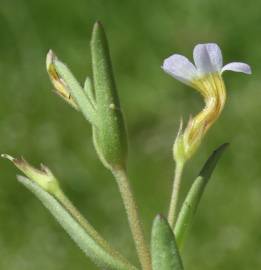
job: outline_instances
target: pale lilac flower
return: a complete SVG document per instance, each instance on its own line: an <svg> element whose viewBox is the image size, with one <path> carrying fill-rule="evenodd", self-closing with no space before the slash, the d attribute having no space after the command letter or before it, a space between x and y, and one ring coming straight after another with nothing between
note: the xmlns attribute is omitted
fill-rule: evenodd
<svg viewBox="0 0 261 270"><path fill-rule="evenodd" d="M221 75L223 72L228 70L236 72L242 72L247 74L251 74L251 70L250 66L244 63L238 62L232 62L223 66L223 59L221 51L218 45L213 43L206 44L200 44L196 45L193 52L193 56L195 65L189 61L186 57L178 54L174 54L166 59L165 59L162 67L164 71L172 76L178 80L190 85L193 85L193 81L201 78L208 74L214 73L218 73Z"/></svg>
<svg viewBox="0 0 261 270"><path fill-rule="evenodd" d="M203 96L206 104L204 109L194 117L190 119L188 124L184 131L181 128L177 137L174 147L174 152L176 158L185 160L189 159L199 146L202 139L208 129L218 118L224 106L226 98L226 92L224 83L222 77L222 73L225 71L241 72L247 74L251 74L251 69L249 65L239 62L233 62L223 66L223 59L221 51L218 45L213 43L209 43L207 44L200 44L196 45L193 52L194 64L189 61L186 57L178 54L175 54L165 59L162 67L164 71L176 79L198 90Z"/></svg>

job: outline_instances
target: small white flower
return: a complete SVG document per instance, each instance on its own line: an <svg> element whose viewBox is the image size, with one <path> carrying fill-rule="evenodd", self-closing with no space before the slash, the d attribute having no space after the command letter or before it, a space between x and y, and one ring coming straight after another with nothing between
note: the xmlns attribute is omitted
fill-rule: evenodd
<svg viewBox="0 0 261 270"><path fill-rule="evenodd" d="M223 66L223 60L221 51L218 45L213 43L206 44L200 44L196 45L193 52L193 56L195 64L191 63L187 58L179 54L175 54L165 59L162 67L164 71L176 79L196 89L203 95L205 103L204 109L194 117L190 119L187 126L183 132L181 127L174 145L174 156L177 161L177 159L185 161L190 158L197 149L200 144L202 139L210 127L218 118L223 109L226 98L226 92L224 82L222 78L222 73L228 70L236 72L241 72L247 74L251 74L251 69L249 65L239 62L233 62Z"/></svg>
<svg viewBox="0 0 261 270"><path fill-rule="evenodd" d="M186 57L178 54L174 54L166 59L165 59L162 67L164 71L172 76L177 79L185 83L193 86L193 82L209 74L218 73L221 75L224 71L228 71L228 70L236 72L242 72L246 74L251 74L251 70L250 66L244 63L238 62L234 62L227 64L223 67L223 59L221 51L218 45L213 43L206 44L200 44L196 45L193 52L193 56L195 65L189 61Z"/></svg>

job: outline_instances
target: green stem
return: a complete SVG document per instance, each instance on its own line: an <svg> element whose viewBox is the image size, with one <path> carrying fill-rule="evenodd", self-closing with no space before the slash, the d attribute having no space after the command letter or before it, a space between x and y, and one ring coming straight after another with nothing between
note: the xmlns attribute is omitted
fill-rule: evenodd
<svg viewBox="0 0 261 270"><path fill-rule="evenodd" d="M151 260L149 250L147 246L142 228L140 220L136 203L132 193L131 189L125 169L116 169L112 169L112 172L117 182L127 214L129 223L133 238L136 248L139 259L141 265L143 270L151 270Z"/></svg>
<svg viewBox="0 0 261 270"><path fill-rule="evenodd" d="M184 165L185 164L181 162L177 162L176 164L175 171L173 186L173 187L170 204L168 216L168 221L171 227L174 228L175 222L176 222L178 206L179 197L181 182Z"/></svg>
<svg viewBox="0 0 261 270"><path fill-rule="evenodd" d="M131 269L135 270L136 268L127 261L122 255L112 248L110 244L95 230L91 224L87 221L73 204L64 193L60 190L60 191L55 193L54 196L71 215L84 229L88 234L92 237L109 253L115 258L125 263L126 265L126 269Z"/></svg>

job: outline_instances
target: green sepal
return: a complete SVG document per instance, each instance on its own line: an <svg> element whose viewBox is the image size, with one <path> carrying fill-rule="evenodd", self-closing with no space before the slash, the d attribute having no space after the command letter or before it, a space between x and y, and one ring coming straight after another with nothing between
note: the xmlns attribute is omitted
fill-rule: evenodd
<svg viewBox="0 0 261 270"><path fill-rule="evenodd" d="M175 237L171 228L166 219L162 215L157 215L153 223L152 231L151 246L152 264L153 270L184 270L183 266L176 242Z"/></svg>
<svg viewBox="0 0 261 270"><path fill-rule="evenodd" d="M44 190L38 185L27 178L21 175L17 176L18 181L31 191L43 204L50 212L58 222L75 242L84 253L97 265L103 269L116 270L139 270L130 264L124 259L115 258L111 253L107 251L90 235L83 229L80 225L60 203L50 194Z"/></svg>
<svg viewBox="0 0 261 270"><path fill-rule="evenodd" d="M100 22L96 22L93 29L91 44L92 67L93 71L93 77L97 110L97 121L98 125L93 134L97 151L102 158L102 161L106 168L112 169L114 167L125 167L127 152L127 139L124 121L116 88L109 51L107 39L103 28Z"/></svg>
<svg viewBox="0 0 261 270"><path fill-rule="evenodd" d="M194 181L189 191L181 208L174 231L175 233L177 243L180 249L182 248L186 234L192 222L197 209L201 198L208 182L216 166L224 151L227 148L228 144L227 142L219 147L213 152L204 165L200 172L198 176Z"/></svg>

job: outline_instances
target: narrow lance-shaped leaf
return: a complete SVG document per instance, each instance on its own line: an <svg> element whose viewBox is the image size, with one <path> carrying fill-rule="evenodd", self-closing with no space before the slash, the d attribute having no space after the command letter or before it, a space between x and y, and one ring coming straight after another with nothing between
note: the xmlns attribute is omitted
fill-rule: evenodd
<svg viewBox="0 0 261 270"><path fill-rule="evenodd" d="M158 214L154 220L152 229L151 248L152 262L153 270L183 270L183 266L176 242L173 232L166 219Z"/></svg>
<svg viewBox="0 0 261 270"><path fill-rule="evenodd" d="M201 170L198 176L193 183L189 191L181 208L176 225L174 230L178 246L180 249L183 245L185 237L189 227L191 224L201 198L207 184L218 162L224 151L228 145L228 143L226 143L217 148L208 159Z"/></svg>
<svg viewBox="0 0 261 270"><path fill-rule="evenodd" d="M124 167L127 154L127 137L122 113L114 79L108 44L104 29L100 22L96 22L93 29L91 44L92 67L93 73L93 78L95 93L95 97L97 108L97 119L98 127L94 129L94 136L95 146L100 157L105 167L112 169L112 167Z"/></svg>
<svg viewBox="0 0 261 270"><path fill-rule="evenodd" d="M82 250L87 256L91 258L93 262L103 269L120 270L137 270L137 268L131 265L124 260L120 260L116 259L100 245L89 235L61 204L50 194L44 190L38 185L27 178L22 176L18 176L18 181L22 183L26 187L38 198L49 211L75 242Z"/></svg>
<svg viewBox="0 0 261 270"><path fill-rule="evenodd" d="M119 253L110 246L110 245L80 213L66 196L61 189L57 179L50 170L50 169L43 165L38 169L32 166L24 159L18 159L4 153L1 157L9 159L13 164L25 174L29 178L19 176L18 180L22 183L38 197L76 243L85 253L89 257L98 265L112 270L137 270L137 268L133 266Z"/></svg>

